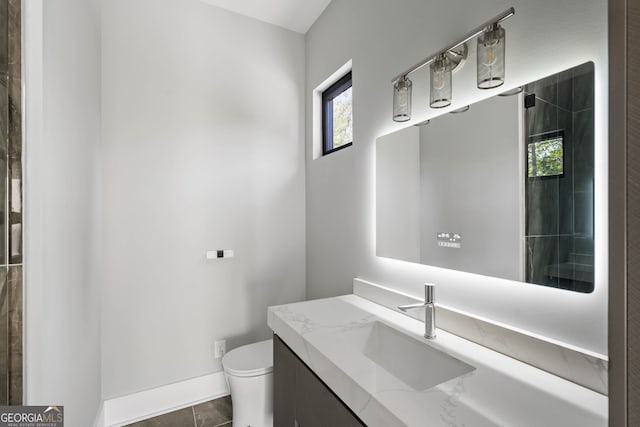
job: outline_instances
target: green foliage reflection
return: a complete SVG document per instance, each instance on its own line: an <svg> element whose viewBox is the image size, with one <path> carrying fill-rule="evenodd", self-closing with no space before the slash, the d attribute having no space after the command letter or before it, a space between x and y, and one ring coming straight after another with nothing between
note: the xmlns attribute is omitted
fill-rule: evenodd
<svg viewBox="0 0 640 427"><path fill-rule="evenodd" d="M333 148L337 148L344 145L352 142L353 125L352 114L352 88L350 87L334 99L333 100Z"/></svg>
<svg viewBox="0 0 640 427"><path fill-rule="evenodd" d="M560 175L563 174L563 142L562 137L544 140L528 144L528 177L536 177Z"/></svg>

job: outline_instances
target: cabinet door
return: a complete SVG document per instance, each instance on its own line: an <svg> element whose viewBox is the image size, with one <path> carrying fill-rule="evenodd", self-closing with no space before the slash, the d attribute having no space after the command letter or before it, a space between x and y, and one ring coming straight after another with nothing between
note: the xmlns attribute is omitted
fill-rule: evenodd
<svg viewBox="0 0 640 427"><path fill-rule="evenodd" d="M284 343L278 336L274 334L274 427L360 427L365 426L344 404Z"/></svg>
<svg viewBox="0 0 640 427"><path fill-rule="evenodd" d="M333 393L329 388L316 377L314 373L300 361L296 374L296 419L300 427L362 427L363 425L351 412Z"/></svg>
<svg viewBox="0 0 640 427"><path fill-rule="evenodd" d="M274 369L273 373L274 377L274 427L295 427L295 404L296 368L299 363L297 357L282 342L278 336L274 335Z"/></svg>

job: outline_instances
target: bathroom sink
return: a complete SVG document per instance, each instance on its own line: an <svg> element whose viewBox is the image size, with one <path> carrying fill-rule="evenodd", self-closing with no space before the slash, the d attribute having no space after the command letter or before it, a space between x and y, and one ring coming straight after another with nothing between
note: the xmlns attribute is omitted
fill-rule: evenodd
<svg viewBox="0 0 640 427"><path fill-rule="evenodd" d="M360 333L366 334L366 341L363 351L364 355L383 368L416 390L425 390L441 383L463 375L474 370L475 368L455 358L424 343L406 335L380 322L373 322L369 328L364 328Z"/></svg>
<svg viewBox="0 0 640 427"><path fill-rule="evenodd" d="M358 325L325 337L308 337L322 347L329 345L333 348L329 353L340 359L341 364L354 379L359 378L364 382L385 383L384 389L392 386L398 380L415 391L423 391L473 371L474 367L455 358L435 348L424 340L414 338L379 321L374 321L363 325Z"/></svg>

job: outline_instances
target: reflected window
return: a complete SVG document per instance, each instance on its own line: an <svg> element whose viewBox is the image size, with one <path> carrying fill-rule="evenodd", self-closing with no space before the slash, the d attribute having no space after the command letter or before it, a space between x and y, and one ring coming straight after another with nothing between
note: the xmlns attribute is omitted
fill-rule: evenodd
<svg viewBox="0 0 640 427"><path fill-rule="evenodd" d="M556 176L563 175L564 169L563 136L562 132L553 132L555 133L543 135L528 143L528 178L551 176Z"/></svg>

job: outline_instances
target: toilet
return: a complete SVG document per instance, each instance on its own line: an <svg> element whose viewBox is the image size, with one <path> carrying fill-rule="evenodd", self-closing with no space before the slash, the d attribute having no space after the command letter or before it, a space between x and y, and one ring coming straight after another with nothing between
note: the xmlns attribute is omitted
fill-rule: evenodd
<svg viewBox="0 0 640 427"><path fill-rule="evenodd" d="M233 412L232 419L234 427L273 427L273 340L268 340L242 346L227 353L222 359L222 364L226 378L230 388Z"/></svg>

